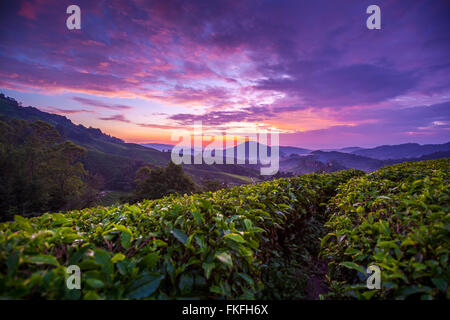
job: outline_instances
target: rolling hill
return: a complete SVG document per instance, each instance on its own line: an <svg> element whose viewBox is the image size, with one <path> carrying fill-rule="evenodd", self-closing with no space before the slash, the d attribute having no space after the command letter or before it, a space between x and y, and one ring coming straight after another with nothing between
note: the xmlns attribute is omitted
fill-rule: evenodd
<svg viewBox="0 0 450 320"><path fill-rule="evenodd" d="M64 116L48 113L33 107L23 107L15 100L0 93L0 117L20 119L30 121L42 120L55 127L62 137L86 148L88 154L82 161L85 168L92 173L99 174L104 180L104 189L113 190L132 190L136 171L144 165L155 166L164 166L170 159L170 153L160 151L150 147L132 143L127 143L120 139L107 135L99 129L77 125ZM195 165L183 165L186 172L192 177L195 182L201 184L206 179L217 179L230 184L241 184L251 182L250 177L258 181L258 172L254 169L236 165L216 165L212 166L206 165L199 166Z"/></svg>
<svg viewBox="0 0 450 320"><path fill-rule="evenodd" d="M409 143L397 145L384 145L369 149L358 149L351 152L353 154L380 160L397 159L404 159L417 158L429 154L437 152L446 151L450 151L450 142L443 144L430 144L422 145L415 143Z"/></svg>
<svg viewBox="0 0 450 320"><path fill-rule="evenodd" d="M104 181L103 189L130 191L133 187L133 182L136 171L144 165L152 166L163 166L172 158L169 151L174 147L169 144L149 143L141 145L132 143L127 143L120 139L107 135L99 129L75 124L69 119L64 116L48 113L33 107L23 107L14 99L0 93L0 117L14 118L32 121L41 120L53 125L64 138L86 148L88 152L83 161L84 166L89 172L100 175ZM280 164L280 171L296 174L303 174L313 172L330 172L350 168L359 169L367 172L376 170L386 165L407 161L414 161L447 157L450 151L450 143L435 145L422 145L415 143L387 146L381 146L369 149L357 147L351 147L334 150L318 150L314 151L303 148L288 146L279 146ZM254 142L245 142L239 146L245 148L244 165L232 164L223 165L219 164L211 165L183 165L184 169L196 183L201 184L206 180L219 180L228 184L241 184L255 182L268 178L260 176L259 172L260 164L248 164L249 160L257 160L257 156L249 155L249 149L253 148L259 152L261 144ZM240 147L236 146L231 150L235 153L234 160L238 159L237 151ZM268 153L271 154L271 147L267 146Z"/></svg>

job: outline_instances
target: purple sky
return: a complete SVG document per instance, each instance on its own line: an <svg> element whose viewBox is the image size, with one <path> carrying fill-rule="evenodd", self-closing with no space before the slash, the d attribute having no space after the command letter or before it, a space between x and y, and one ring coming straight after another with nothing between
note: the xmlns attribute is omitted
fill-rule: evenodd
<svg viewBox="0 0 450 320"><path fill-rule="evenodd" d="M408 142L441 143L450 141L450 0L418 1L361 0L307 1L230 1L167 1L60 1L33 0L2 2L0 16L0 91L22 102L46 111L65 115L76 123L100 128L105 132L131 142L169 142L172 131L178 128L190 128L195 120L201 120L208 131L216 134L230 127L236 132L249 132L255 126L281 130L281 144L313 148L332 148L350 146L370 146ZM81 7L81 30L67 30L66 25L66 7L75 3ZM366 7L375 3L381 7L381 30L367 30L366 25Z"/></svg>

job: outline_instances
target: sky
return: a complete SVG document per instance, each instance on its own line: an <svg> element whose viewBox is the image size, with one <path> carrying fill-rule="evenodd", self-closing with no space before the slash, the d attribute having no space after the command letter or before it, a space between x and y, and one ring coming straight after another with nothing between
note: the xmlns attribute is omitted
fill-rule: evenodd
<svg viewBox="0 0 450 320"><path fill-rule="evenodd" d="M450 142L450 0L423 1L419 0L335 0L331 1L271 0L234 1L204 0L124 1L28 0L23 1L3 1L0 5L0 91L27 106L34 106L43 111L64 115L77 124L99 128L104 132L129 142L142 143L172 143L171 134L179 128L191 130L195 121L202 121L204 129L211 134L220 134L227 130L239 134L245 134L258 128L280 132L280 144L310 148L372 147L377 145L415 142L422 144ZM69 30L66 26L67 6L77 4L81 10L81 30ZM381 30L366 28L367 7L374 4L381 8Z"/></svg>

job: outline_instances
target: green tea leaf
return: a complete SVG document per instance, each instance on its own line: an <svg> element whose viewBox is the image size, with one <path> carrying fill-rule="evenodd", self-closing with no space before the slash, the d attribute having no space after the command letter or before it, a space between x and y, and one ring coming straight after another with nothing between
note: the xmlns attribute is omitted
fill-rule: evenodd
<svg viewBox="0 0 450 320"><path fill-rule="evenodd" d="M158 276L146 274L135 280L132 282L128 292L127 297L133 299L139 299L148 297L155 292L158 288L161 282L165 278L162 275Z"/></svg>
<svg viewBox="0 0 450 320"><path fill-rule="evenodd" d="M89 286L94 289L98 289L104 287L104 282L98 279L96 279L90 278L86 280L86 281Z"/></svg>
<svg viewBox="0 0 450 320"><path fill-rule="evenodd" d="M35 255L37 256L32 256L27 258L27 261L31 263L40 264L48 264L56 266L59 266L59 264L55 257L48 255Z"/></svg>
<svg viewBox="0 0 450 320"><path fill-rule="evenodd" d="M212 263L203 263L202 266L205 272L205 276L208 280L210 276L213 269L214 269L215 265L215 264L211 262Z"/></svg>
<svg viewBox="0 0 450 320"><path fill-rule="evenodd" d="M177 240L183 244L186 245L188 238L188 236L182 231L178 229L172 229L171 233L172 233Z"/></svg>
<svg viewBox="0 0 450 320"><path fill-rule="evenodd" d="M111 258L111 262L114 263L116 263L125 259L126 257L122 253L118 253L116 254Z"/></svg>
<svg viewBox="0 0 450 320"><path fill-rule="evenodd" d="M236 242L241 243L245 243L245 241L242 236L236 233L231 233L224 236L225 239L229 239Z"/></svg>
<svg viewBox="0 0 450 320"><path fill-rule="evenodd" d="M230 254L223 252L221 253L216 255L216 258L220 261L232 269L233 265L232 259Z"/></svg>
<svg viewBox="0 0 450 320"><path fill-rule="evenodd" d="M366 274L366 271L362 266L358 265L357 264L352 262L346 261L347 262L342 262L339 264L347 268L356 270L362 273L362 274Z"/></svg>

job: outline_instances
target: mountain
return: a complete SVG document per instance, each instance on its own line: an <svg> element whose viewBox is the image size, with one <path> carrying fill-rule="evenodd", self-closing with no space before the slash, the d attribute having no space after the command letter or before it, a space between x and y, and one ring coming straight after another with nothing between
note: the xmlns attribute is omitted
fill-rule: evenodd
<svg viewBox="0 0 450 320"><path fill-rule="evenodd" d="M409 143L397 145L384 145L369 149L356 150L350 153L354 154L367 157L381 160L396 159L402 159L417 158L429 154L437 152L446 151L450 151L450 142L443 144L430 144L422 145L415 143Z"/></svg>
<svg viewBox="0 0 450 320"><path fill-rule="evenodd" d="M290 172L293 174L298 175L310 173L315 172L332 172L347 169L338 162L333 160L323 162L316 159L317 158L313 155L300 156L293 153L289 158L282 159L280 162L280 171L285 172Z"/></svg>
<svg viewBox="0 0 450 320"><path fill-rule="evenodd" d="M321 162L335 161L340 164L346 168L352 168L362 170L367 172L376 170L380 168L386 164L383 161L349 153L337 152L338 151L326 152L322 151L314 151L310 154L317 160Z"/></svg>
<svg viewBox="0 0 450 320"><path fill-rule="evenodd" d="M308 155L303 156L293 155L286 159L282 159L280 163L280 170L287 172L291 172L295 174L301 174L313 172L331 172L351 168L362 170L367 172L376 170L387 164L383 161L346 153L334 151L328 152L318 150L312 152Z"/></svg>
<svg viewBox="0 0 450 320"><path fill-rule="evenodd" d="M259 159L259 151L261 147L267 148L267 153L270 157L272 150L271 146L265 145L261 143L253 141L246 141L232 148L224 149L224 157L226 156L226 152L233 152L235 159L245 160L247 164L250 160L254 161ZM312 150L297 147L287 146L279 146L279 158L287 158L293 155L305 155L309 154ZM241 149L245 150L244 156L239 155L237 150L243 150ZM256 153L250 155L250 149L255 150Z"/></svg>
<svg viewBox="0 0 450 320"><path fill-rule="evenodd" d="M295 174L301 174L313 172L329 172L351 168L362 170L368 172L374 171L384 166L404 162L431 160L445 158L450 158L450 151L441 151L428 154L414 158L407 158L382 160L365 157L353 154L334 151L328 152L319 150L311 152L311 154L305 156L291 155L291 157L287 159L282 159L280 163L280 170L287 172L291 172Z"/></svg>
<svg viewBox="0 0 450 320"><path fill-rule="evenodd" d="M13 99L0 94L0 114L7 117L33 121L39 120L44 121L54 126L63 137L72 141L84 147L89 150L93 150L109 154L137 159L156 164L166 163L167 156L155 150L149 149L137 144L130 143L126 143L122 140L108 135L104 133L99 129L90 127L88 128L82 125L76 125L70 120L64 116L45 112L33 107L22 107Z"/></svg>
<svg viewBox="0 0 450 320"><path fill-rule="evenodd" d="M103 133L100 129L94 128L88 128L82 125L77 125L64 116L49 113L41 111L33 107L23 107L19 105L17 101L13 99L0 94L0 116L25 120L34 121L40 120L48 123L55 127L62 137L86 148L88 152L85 158L82 162L84 166L89 172L99 174L104 181L104 187L108 189L113 189L126 190L132 187L134 176L134 172L143 165L148 163L152 165L163 165L168 162L170 155L155 150L147 148L137 144L123 142L122 140Z"/></svg>
<svg viewBox="0 0 450 320"><path fill-rule="evenodd" d="M147 143L143 144L140 144L145 147L150 148L163 152L170 152L174 147L174 145L157 143Z"/></svg>
<svg viewBox="0 0 450 320"><path fill-rule="evenodd" d="M280 172L296 174L303 174L313 172L330 172L350 168L362 170L367 172L374 171L386 165L407 161L416 161L446 157L445 152L428 154L421 157L392 159L383 160L355 154L355 153L371 149L366 149L359 147L349 147L340 149L320 150L312 151L308 149L286 146L279 146L280 161L279 168ZM261 166L259 156L259 149L263 146L266 146L269 157L273 148L254 141L248 141L229 149L225 149L223 155L225 163L226 157L226 152L233 152L235 160L246 162L240 166L255 170L259 170ZM445 145L433 145L439 149L445 148ZM244 150L243 155L237 155L239 149ZM433 149L424 148L423 153ZM257 152L250 155L250 149ZM249 164L250 160L258 163L254 164ZM397 147L401 148L402 144Z"/></svg>
<svg viewBox="0 0 450 320"><path fill-rule="evenodd" d="M347 148L343 148L336 150L332 150L335 151L346 153L350 153L360 150L364 150L364 148L358 147L345 147Z"/></svg>
<svg viewBox="0 0 450 320"><path fill-rule="evenodd" d="M32 107L23 107L14 99L0 93L0 117L13 118L31 121L41 120L50 124L55 127L62 137L86 148L88 154L82 161L85 168L91 173L100 175L104 182L103 188L110 190L132 190L136 171L145 164L151 167L167 165L171 157L170 152L162 152L153 147L164 147L154 143L152 147L131 143L127 143L120 139L108 135L96 128L88 128L82 125L77 125L64 116L44 112ZM252 180L259 180L259 174L255 169L234 165L206 165L202 166L196 165L183 165L184 170L192 177L194 181L200 184L205 180L217 178L224 182L231 184L240 184L252 182Z"/></svg>
<svg viewBox="0 0 450 320"><path fill-rule="evenodd" d="M428 160L432 160L446 158L450 158L450 151L441 151L437 152L425 155L420 157L414 160L421 161ZM406 159L405 160L406 162Z"/></svg>
<svg viewBox="0 0 450 320"><path fill-rule="evenodd" d="M390 165L405 162L413 162L418 161L433 160L446 158L450 158L450 151L438 151L440 152L436 152L429 154L424 155L420 157L415 158L411 158L395 159L384 160L382 161L386 164L384 165Z"/></svg>
<svg viewBox="0 0 450 320"><path fill-rule="evenodd" d="M304 155L308 154L313 150L303 148L287 146L281 146L279 147L280 157L288 157L291 155Z"/></svg>
<svg viewBox="0 0 450 320"><path fill-rule="evenodd" d="M313 172L328 172L340 170L347 168L354 168L368 172L376 170L385 165L383 161L346 152L330 151L320 151L322 150L313 151L301 148L282 146L280 149L280 170L286 172L291 172L297 174L301 174ZM233 148L235 158L243 160L247 163L251 160L259 160L259 150L262 144L252 141L243 143ZM239 156L237 154L238 147L245 148L245 157ZM363 149L358 147L352 147L348 148L343 148L347 151L355 151ZM256 154L249 155L249 148L256 150ZM270 156L272 150L271 146L266 146Z"/></svg>
<svg viewBox="0 0 450 320"><path fill-rule="evenodd" d="M84 147L88 151L83 163L85 168L91 173L100 175L104 181L104 188L111 190L130 190L133 186L133 181L137 170L144 165L155 166L164 166L171 158L170 152L160 152L170 150L175 146L168 144L148 143L143 145L127 143L120 139L108 135L96 128L88 128L81 125L77 125L64 116L44 112L32 107L23 107L15 100L0 93L0 117L15 118L31 121L41 120L53 125L64 138ZM348 168L352 168L368 171L373 171L385 165L406 161L416 161L449 157L450 143L422 145L414 143L385 146L368 149L353 147L325 151L321 150L313 151L302 148L287 146L279 146L280 164L280 171L301 174L312 172L329 172ZM257 142L245 142L231 149L225 149L224 160L226 155L226 151L233 151L235 159L245 160L245 164L183 165L183 169L189 174L196 183L201 184L206 180L214 179L231 184L238 184L249 183L268 178L260 176L259 172L260 164L248 164L249 160L259 160L259 150L263 145ZM243 157L237 156L237 150L244 147L245 153ZM255 155L249 155L249 149L257 150ZM270 157L272 150L271 146L266 146ZM195 153L192 148L191 154Z"/></svg>

